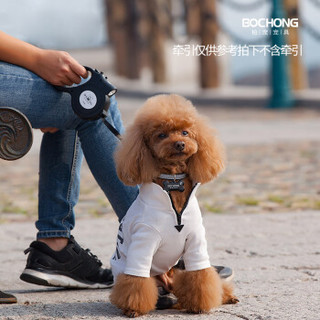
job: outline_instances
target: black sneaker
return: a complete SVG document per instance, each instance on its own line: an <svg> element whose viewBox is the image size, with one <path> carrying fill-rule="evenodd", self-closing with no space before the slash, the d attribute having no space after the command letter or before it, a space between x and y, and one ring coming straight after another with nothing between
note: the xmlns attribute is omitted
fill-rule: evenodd
<svg viewBox="0 0 320 320"><path fill-rule="evenodd" d="M17 298L11 294L10 294L0 291L0 304L8 304L17 303Z"/></svg>
<svg viewBox="0 0 320 320"><path fill-rule="evenodd" d="M25 254L29 253L26 267L20 276L20 279L27 282L40 285L73 288L110 288L113 284L113 277L110 269L103 269L101 261L87 249L81 248L71 235L66 247L60 251L54 251L44 243L40 241L35 241L31 243L29 248L25 250Z"/></svg>
<svg viewBox="0 0 320 320"><path fill-rule="evenodd" d="M162 287L158 287L158 301L157 299L156 309L159 310L169 309L173 307L177 302L178 300L174 294L167 291Z"/></svg>

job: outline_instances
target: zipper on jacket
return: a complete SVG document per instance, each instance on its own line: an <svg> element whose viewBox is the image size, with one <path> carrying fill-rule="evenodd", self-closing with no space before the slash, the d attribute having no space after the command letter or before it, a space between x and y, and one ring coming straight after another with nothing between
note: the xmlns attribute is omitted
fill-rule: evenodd
<svg viewBox="0 0 320 320"><path fill-rule="evenodd" d="M178 230L179 233L181 231L184 226L184 225L181 224L182 220L182 215L188 205L190 198L191 195L194 189L197 185L197 182L192 188L190 193L180 213L178 213L173 203L172 197L171 196L170 191L167 192L169 196L171 203L173 209L176 215L177 221L178 224L174 227Z"/></svg>

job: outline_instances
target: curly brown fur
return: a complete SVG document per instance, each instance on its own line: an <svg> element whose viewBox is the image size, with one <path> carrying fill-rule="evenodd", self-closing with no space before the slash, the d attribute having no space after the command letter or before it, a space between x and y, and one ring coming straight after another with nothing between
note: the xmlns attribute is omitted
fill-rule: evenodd
<svg viewBox="0 0 320 320"><path fill-rule="evenodd" d="M157 177L161 174L169 174L186 173L187 177L184 181L184 191L169 191L173 204L177 212L181 212L190 194L195 182L205 183L215 178L224 168L225 157L223 147L217 137L215 132L209 125L206 119L200 116L191 102L180 96L173 95L157 95L147 100L137 114L132 125L128 128L115 155L118 176L126 185L133 185L154 182L162 186L163 180ZM173 276L174 291L177 295L181 306L191 312L205 312L221 304L223 300L223 289L221 280L213 268L199 271L187 272L177 272L177 276ZM134 278L127 276L119 276L111 297L111 302L123 309L128 316L143 314L153 309L156 302L153 297L151 303L144 307L147 291L146 287L141 288ZM165 277L158 277L158 281L164 281L166 285L171 286Z"/></svg>
<svg viewBox="0 0 320 320"><path fill-rule="evenodd" d="M182 309L186 309L188 312L197 313L207 312L216 307L220 306L222 302L223 291L221 279L217 273L213 268L202 269L204 270L192 271L185 271L177 273L173 282L173 293L177 296L179 305Z"/></svg>
<svg viewBox="0 0 320 320"><path fill-rule="evenodd" d="M222 281L223 292L222 303L223 304L235 304L239 302L238 298L235 295L234 297L233 290L234 290L233 285L231 282Z"/></svg>
<svg viewBox="0 0 320 320"><path fill-rule="evenodd" d="M123 138L121 145L115 155L118 175L123 182L128 185L133 185L151 182L159 176L164 170L169 173L184 172L188 173L191 180L197 182L204 183L209 181L216 177L224 168L224 150L214 131L208 124L207 120L200 116L191 102L180 96L172 94L170 95L158 95L148 99L137 113L133 123L127 130ZM188 153L182 154L174 157L168 144L178 140L185 142ZM170 139L166 141L158 138L161 133L167 134ZM188 136L181 136L182 131L188 131Z"/></svg>
<svg viewBox="0 0 320 320"><path fill-rule="evenodd" d="M115 156L118 176L125 184L130 185L152 182L162 185L162 180L157 178L161 173L174 174L183 172L189 175L185 182L185 192L173 191L171 194L176 211L180 212L184 205L191 191L194 182L206 183L216 177L224 168L224 150L214 131L209 125L206 119L200 116L192 103L179 95L158 95L148 99L138 112L133 123L128 129ZM176 148L179 143L184 145L183 150Z"/></svg>
<svg viewBox="0 0 320 320"><path fill-rule="evenodd" d="M110 298L111 303L123 310L124 314L130 317L134 317L145 314L155 309L156 304L158 296L158 292L155 279L153 278L146 278L133 276L124 274L120 274L117 278L116 282L112 291Z"/></svg>

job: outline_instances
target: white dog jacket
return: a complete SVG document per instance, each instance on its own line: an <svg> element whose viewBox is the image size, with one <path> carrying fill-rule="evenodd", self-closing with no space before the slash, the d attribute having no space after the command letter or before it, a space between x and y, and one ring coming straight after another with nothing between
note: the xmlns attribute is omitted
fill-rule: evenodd
<svg viewBox="0 0 320 320"><path fill-rule="evenodd" d="M182 211L181 215L175 211L169 194L158 185L154 183L148 183L141 186L139 194L120 223L116 250L111 260L111 266L115 281L119 273L143 277L149 277L165 273L177 263L179 259L183 256L185 265L187 271L201 270L210 267L209 257L207 251L207 244L205 236L205 230L202 222L202 218L198 202L195 196L199 184L195 185L185 207Z"/></svg>

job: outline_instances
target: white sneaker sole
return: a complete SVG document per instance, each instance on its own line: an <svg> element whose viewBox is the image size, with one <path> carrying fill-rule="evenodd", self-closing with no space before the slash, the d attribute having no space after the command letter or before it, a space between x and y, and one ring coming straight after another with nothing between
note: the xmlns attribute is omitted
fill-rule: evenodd
<svg viewBox="0 0 320 320"><path fill-rule="evenodd" d="M61 287L71 288L92 289L98 289L111 288L113 285L113 283L109 284L109 285L97 283L90 284L81 282L71 278L63 275L51 274L46 273L27 268L21 273L20 279L27 282L35 284L42 285Z"/></svg>
<svg viewBox="0 0 320 320"><path fill-rule="evenodd" d="M234 277L234 272L232 272L232 274L228 277L224 279L223 280L227 282L232 281Z"/></svg>

